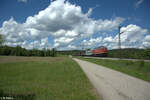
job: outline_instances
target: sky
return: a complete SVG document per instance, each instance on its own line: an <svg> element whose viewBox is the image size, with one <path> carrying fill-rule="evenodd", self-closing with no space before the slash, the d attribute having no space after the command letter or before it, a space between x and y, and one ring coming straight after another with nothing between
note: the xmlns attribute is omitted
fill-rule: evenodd
<svg viewBox="0 0 150 100"><path fill-rule="evenodd" d="M0 0L0 33L4 39L4 45L13 46L11 47L20 46L27 49L42 49L44 48L48 49L55 48L58 50L69 50L93 48L101 46L105 46L109 49L114 49L118 48L118 26L122 26L121 27L120 31L124 33L121 34L121 48L145 48L150 47L150 18L149 20L150 12L150 0Z"/></svg>

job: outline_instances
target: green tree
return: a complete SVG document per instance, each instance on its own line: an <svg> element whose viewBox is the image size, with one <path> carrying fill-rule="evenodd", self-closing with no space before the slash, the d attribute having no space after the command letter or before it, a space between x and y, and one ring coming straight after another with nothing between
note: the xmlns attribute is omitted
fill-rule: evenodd
<svg viewBox="0 0 150 100"><path fill-rule="evenodd" d="M85 49L88 51L92 49L90 48Z"/></svg>
<svg viewBox="0 0 150 100"><path fill-rule="evenodd" d="M52 57L55 57L56 55L56 48L53 48L52 51Z"/></svg>
<svg viewBox="0 0 150 100"><path fill-rule="evenodd" d="M47 49L43 48L44 56L46 56L46 50Z"/></svg>
<svg viewBox="0 0 150 100"><path fill-rule="evenodd" d="M150 48L146 48L148 49L145 49L144 54L145 57L149 59L150 59Z"/></svg>
<svg viewBox="0 0 150 100"><path fill-rule="evenodd" d="M51 56L51 51L49 50L46 51L46 56Z"/></svg>
<svg viewBox="0 0 150 100"><path fill-rule="evenodd" d="M2 46L3 42L4 42L3 37L4 36L0 35L0 46Z"/></svg>
<svg viewBox="0 0 150 100"><path fill-rule="evenodd" d="M16 56L21 56L22 55L22 51L20 50L23 49L19 46L16 46Z"/></svg>

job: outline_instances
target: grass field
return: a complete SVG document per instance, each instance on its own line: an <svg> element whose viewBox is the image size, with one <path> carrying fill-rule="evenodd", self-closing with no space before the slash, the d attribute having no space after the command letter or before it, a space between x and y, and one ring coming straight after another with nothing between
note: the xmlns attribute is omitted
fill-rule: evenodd
<svg viewBox="0 0 150 100"><path fill-rule="evenodd" d="M4 57L0 57L0 92L4 94L9 94L13 96L24 97L30 97L34 100L99 100L98 96L89 81L84 74L77 63L70 58L66 57L53 57L55 58L47 57L10 57L2 56Z"/></svg>
<svg viewBox="0 0 150 100"><path fill-rule="evenodd" d="M84 60L97 64L102 65L109 68L122 72L135 77L145 80L150 82L150 62L139 61L135 61L119 60L105 60L101 59L87 58L80 57L80 59Z"/></svg>

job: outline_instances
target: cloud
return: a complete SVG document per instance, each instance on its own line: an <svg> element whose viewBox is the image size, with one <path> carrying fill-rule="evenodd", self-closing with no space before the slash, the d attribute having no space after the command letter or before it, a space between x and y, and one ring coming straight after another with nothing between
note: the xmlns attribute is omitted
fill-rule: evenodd
<svg viewBox="0 0 150 100"><path fill-rule="evenodd" d="M82 44L82 45L85 49L90 48L92 48L102 45L101 42L102 44L102 37L99 37L95 38L91 38L88 40L83 40L81 44Z"/></svg>
<svg viewBox="0 0 150 100"><path fill-rule="evenodd" d="M104 38L103 42L111 43L115 41L114 40L111 36Z"/></svg>
<svg viewBox="0 0 150 100"><path fill-rule="evenodd" d="M87 16L90 16L92 14L93 8L89 8L88 13L87 11Z"/></svg>
<svg viewBox="0 0 150 100"><path fill-rule="evenodd" d="M145 1L143 0L138 0L138 3L137 1L135 5L136 7L137 9L140 5L141 4Z"/></svg>
<svg viewBox="0 0 150 100"><path fill-rule="evenodd" d="M150 47L150 35L148 35L148 30L146 29L140 28L142 27L135 25L132 24L128 25L126 27L122 27L121 29L122 30L120 31L125 33L121 34L121 47L124 48L141 48ZM100 37L95 38L91 38L88 40L83 40L82 42L87 48L91 47L89 48L96 46L94 47L103 46L101 45L105 46L110 49L117 49L118 47L118 34L114 35L116 36L108 36L104 37L104 38L100 36Z"/></svg>
<svg viewBox="0 0 150 100"><path fill-rule="evenodd" d="M26 3L28 1L26 0L17 0L18 2L22 2Z"/></svg>
<svg viewBox="0 0 150 100"><path fill-rule="evenodd" d="M148 31L147 29L140 28L142 27L135 25L131 24L129 25L121 28L121 32L125 32L123 33L122 33L120 37L121 39L122 48L142 48L144 47L143 42L143 37L144 39L146 35L147 37ZM104 41L103 42L108 44L106 45L110 48L118 48L118 34L114 37L110 37L112 36L104 38Z"/></svg>
<svg viewBox="0 0 150 100"><path fill-rule="evenodd" d="M136 25L131 24L126 27L122 27L121 30L121 31L125 31L124 32L121 36L122 41L125 42L123 41L134 42L141 41L145 36L144 35L148 33L148 30L147 29L143 29L140 27Z"/></svg>
<svg viewBox="0 0 150 100"><path fill-rule="evenodd" d="M149 35L145 36L145 38L143 40L143 46L146 47L150 48L150 35Z"/></svg>
<svg viewBox="0 0 150 100"><path fill-rule="evenodd" d="M55 0L57 1L52 1L50 5L45 9L41 11L40 10L38 14L31 16L29 16L24 23L20 23L18 22L12 17L8 20L3 22L2 26L0 29L0 34L4 35L5 40L5 44L11 46L15 46L19 45L25 48L30 49L35 48L40 49L45 48L49 49L55 47L60 50L71 49L75 49L79 48L78 44L75 43L78 42L79 44L83 44L86 48L92 48L103 45L108 47L109 49L118 48L118 35L112 36L108 35L109 32L114 32L114 30L117 30L118 26L122 23L123 23L125 19L120 17L116 17L112 19L101 19L95 20L91 18L90 17L91 14L93 9L91 8L86 12L88 13L83 13L82 8L79 6L72 4L68 1L62 0ZM140 48L145 46L149 46L149 42L150 43L148 39L150 38L147 34L148 30L136 25L131 24L121 28L121 32L125 31L121 36L121 40L122 46L123 48L127 47L131 48L132 47ZM92 36L96 34L99 37L93 38L94 37Z"/></svg>
<svg viewBox="0 0 150 100"><path fill-rule="evenodd" d="M69 1L61 0L57 0L52 2L51 3L46 9L45 9L41 11L37 14L33 16L29 16L24 23L19 23L15 21L13 17L11 17L8 21L4 21L2 26L0 29L0 34L3 34L5 38L5 42L10 46L14 46L19 45L26 48L31 48L34 42L36 41L35 45L37 45L34 47L40 48L45 46L46 47L47 45L40 46L42 45L42 39L44 39L50 37L51 41L53 41L51 44L49 41L45 44L50 44L51 48L54 47L61 48L65 48L69 46L73 48L72 43L81 39L91 37L94 33L102 31L111 31L115 29L117 29L118 25L122 23L124 19L125 18L117 17L113 19L109 19L101 20L103 19L95 20L89 17L92 13L92 8L89 9L87 13L83 13L81 7L70 3Z"/></svg>
<svg viewBox="0 0 150 100"><path fill-rule="evenodd" d="M55 39L54 41L56 45L55 46L55 47L62 46L66 46L71 42L75 39L74 38L62 37Z"/></svg>

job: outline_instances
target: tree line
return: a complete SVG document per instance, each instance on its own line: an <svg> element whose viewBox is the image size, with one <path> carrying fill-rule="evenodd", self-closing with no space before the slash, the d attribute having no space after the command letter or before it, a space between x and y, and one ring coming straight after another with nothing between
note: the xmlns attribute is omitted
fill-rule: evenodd
<svg viewBox="0 0 150 100"><path fill-rule="evenodd" d="M4 55L19 56L52 56L52 57L56 56L56 53L60 55L80 55L86 52L83 50L77 50L61 51L57 51L57 53L55 48L54 48L51 50L45 50L47 49L39 50L36 49L28 50L19 46L15 47L4 46L2 45L4 41L2 38L2 35L0 35L0 55ZM124 49L117 49L109 50L108 53L108 57L123 58L128 58L143 59L150 59L150 48L142 49L131 48L128 48Z"/></svg>
<svg viewBox="0 0 150 100"><path fill-rule="evenodd" d="M139 59L150 59L150 48L141 49L135 48L126 48L122 49L118 49L108 50L108 53L107 57L120 58L124 58ZM85 54L85 50L67 50L65 51L58 51L57 50L58 54L64 55L68 55L81 56L83 54L84 55ZM91 50L89 49L88 49L86 50Z"/></svg>
<svg viewBox="0 0 150 100"><path fill-rule="evenodd" d="M28 50L24 48L23 48L20 46L12 47L4 45L3 47L3 45L4 41L2 35L0 35L0 55L13 56L44 56L42 57L46 56L50 56L55 57L57 52L56 53L56 49L54 48L50 50L45 50L47 49L40 50L36 49Z"/></svg>
<svg viewBox="0 0 150 100"><path fill-rule="evenodd" d="M124 49L117 49L109 50L108 53L108 57L121 58L131 58L134 59L132 58L137 59L150 59L150 48L143 49L131 48L128 48Z"/></svg>
<svg viewBox="0 0 150 100"><path fill-rule="evenodd" d="M57 51L58 54L63 55L80 55L84 53L86 51L82 50L65 50L61 51Z"/></svg>
<svg viewBox="0 0 150 100"><path fill-rule="evenodd" d="M39 50L36 49L28 50L19 46L13 47L5 46L1 46L0 49L0 55L13 56L41 56L45 57L46 56L50 56L55 57L56 55L56 49L54 48L51 50L45 50L47 49Z"/></svg>

